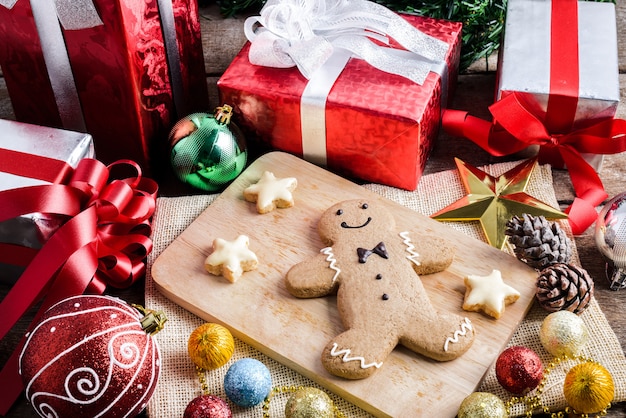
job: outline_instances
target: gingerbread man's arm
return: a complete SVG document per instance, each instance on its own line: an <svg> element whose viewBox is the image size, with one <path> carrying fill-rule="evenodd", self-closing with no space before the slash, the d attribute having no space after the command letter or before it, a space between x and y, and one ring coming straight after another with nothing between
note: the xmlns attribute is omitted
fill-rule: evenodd
<svg viewBox="0 0 626 418"><path fill-rule="evenodd" d="M439 237L420 234L416 233L402 232L401 236L407 248L407 253L417 262L413 262L413 267L418 275L425 275L440 272L448 268L454 259L455 249L449 241Z"/></svg>
<svg viewBox="0 0 626 418"><path fill-rule="evenodd" d="M340 270L336 265L336 261L332 253L332 249L329 247L322 250L319 254L312 258L299 263L295 265L287 272L286 279L286 286L289 292L296 297L301 298L313 298L327 295L335 292L339 283L339 279Z"/></svg>

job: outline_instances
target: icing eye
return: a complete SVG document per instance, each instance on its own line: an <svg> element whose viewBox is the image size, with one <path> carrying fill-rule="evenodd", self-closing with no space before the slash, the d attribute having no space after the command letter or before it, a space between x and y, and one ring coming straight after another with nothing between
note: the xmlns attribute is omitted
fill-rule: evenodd
<svg viewBox="0 0 626 418"><path fill-rule="evenodd" d="M368 205L367 203L363 203L361 206L362 209L368 209Z"/></svg>
<svg viewBox="0 0 626 418"><path fill-rule="evenodd" d="M336 213L336 215L341 215L343 214L343 210L342 209L338 209Z"/></svg>

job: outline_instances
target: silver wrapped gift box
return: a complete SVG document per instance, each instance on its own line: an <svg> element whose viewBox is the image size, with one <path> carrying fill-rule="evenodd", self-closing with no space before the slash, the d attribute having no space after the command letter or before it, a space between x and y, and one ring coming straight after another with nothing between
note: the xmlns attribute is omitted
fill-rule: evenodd
<svg viewBox="0 0 626 418"><path fill-rule="evenodd" d="M88 134L0 119L0 149L15 151L19 153L36 155L62 161L74 169L83 158L93 158L95 154L92 137ZM19 245L36 249L40 248L48 236L66 220L48 214L34 213L0 222L0 242ZM48 182L36 178L36 173L31 177L13 174L2 171L0 161L0 191L45 184ZM21 273L22 268L0 264L0 282L10 283L15 281Z"/></svg>
<svg viewBox="0 0 626 418"><path fill-rule="evenodd" d="M551 62L551 46L553 40L559 47L565 38L577 37L578 53L578 85L577 102L571 130L582 128L614 116L620 99L617 36L615 7L613 3L578 1L578 25L565 28L569 33L565 34L555 32L554 24L563 16L552 16L552 2L544 0L508 0L504 36L499 58L496 101L516 91L536 116L545 117L551 92L551 84L555 63ZM584 155L588 162L599 171L602 159L602 155Z"/></svg>

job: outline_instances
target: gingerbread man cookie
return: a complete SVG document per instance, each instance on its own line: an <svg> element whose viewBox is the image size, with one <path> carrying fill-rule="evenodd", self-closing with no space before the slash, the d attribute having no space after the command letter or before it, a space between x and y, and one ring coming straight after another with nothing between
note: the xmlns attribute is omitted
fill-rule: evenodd
<svg viewBox="0 0 626 418"><path fill-rule="evenodd" d="M286 274L286 287L292 295L301 298L321 297L337 291L337 305L345 330L327 344L322 353L322 363L331 374L351 379L366 378L380 368L396 345L400 344L415 352L438 361L453 360L468 350L474 339L474 330L469 319L459 315L435 311L418 275L445 270L453 260L454 250L441 238L430 236L420 236L396 231L393 215L378 201L350 200L336 204L324 212L318 224L318 231L326 247L315 257L294 265Z"/></svg>

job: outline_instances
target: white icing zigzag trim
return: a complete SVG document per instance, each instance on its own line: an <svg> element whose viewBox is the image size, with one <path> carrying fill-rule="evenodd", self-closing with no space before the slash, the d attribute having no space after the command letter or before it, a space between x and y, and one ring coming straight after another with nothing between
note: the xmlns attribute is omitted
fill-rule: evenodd
<svg viewBox="0 0 626 418"><path fill-rule="evenodd" d="M326 262L327 260L330 264L329 266L333 271L334 269L335 273L332 279L333 284L336 280L341 271L336 265L337 260L336 260L332 251L332 247L326 247L319 251L322 253L326 255L327 255Z"/></svg>
<svg viewBox="0 0 626 418"><path fill-rule="evenodd" d="M419 267L420 263L417 259L420 255L418 253L414 251L414 245L413 245L409 236L409 232L407 231L403 231L405 232L400 232L399 235L403 238L403 242L406 246L406 251L410 254L406 258L413 262L414 263Z"/></svg>
<svg viewBox="0 0 626 418"><path fill-rule="evenodd" d="M364 358L359 356L355 357L350 357L351 349L344 349L337 351L338 346L337 343L333 343L333 346L330 352L331 356L335 357L343 355L342 362L356 361L360 361L360 367L364 369L374 366L372 367L380 368L383 364L382 362L378 363L374 362L372 363L366 364Z"/></svg>
<svg viewBox="0 0 626 418"><path fill-rule="evenodd" d="M448 347L449 343L456 343L459 341L459 337L464 336L468 333L467 332L472 330L472 326L470 321L466 316L461 324L460 330L455 331L452 337L448 337L445 342L444 347L444 351L448 352Z"/></svg>

